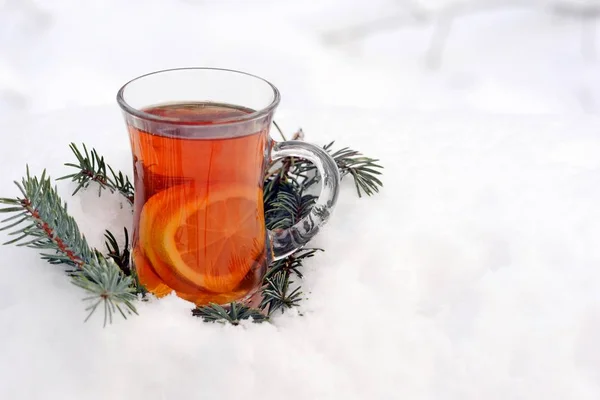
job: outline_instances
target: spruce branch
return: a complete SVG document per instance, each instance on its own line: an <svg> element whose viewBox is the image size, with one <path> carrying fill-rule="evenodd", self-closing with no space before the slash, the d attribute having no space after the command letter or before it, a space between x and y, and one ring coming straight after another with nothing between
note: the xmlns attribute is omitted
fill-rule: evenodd
<svg viewBox="0 0 600 400"><path fill-rule="evenodd" d="M282 179L278 174L273 176L266 176L263 187L263 202L265 206L265 213L269 209L271 205L276 199L278 194L281 189L281 186L286 184L287 182Z"/></svg>
<svg viewBox="0 0 600 400"><path fill-rule="evenodd" d="M133 203L134 197L134 189L128 177L120 171L115 172L112 167L107 166L103 156L100 156L96 149L88 150L85 144L82 144L83 152L81 152L74 142L68 145L76 158L77 164L73 163L65 163L65 165L79 170L75 173L63 176L56 180L70 179L78 185L72 195L74 195L83 188L87 188L92 181L98 183L98 192L100 196L103 189L107 189L113 192L117 191L122 195L131 203ZM110 175L106 172L109 171Z"/></svg>
<svg viewBox="0 0 600 400"><path fill-rule="evenodd" d="M124 276L121 270L111 258L107 259L99 255L95 255L92 260L82 266L81 270L74 273L72 277L72 283L90 293L90 295L82 300L93 303L85 309L90 312L86 318L86 322L101 304L104 309L104 327L108 320L111 324L113 320L112 316L117 310L125 320L128 314L138 314L133 302L137 299L135 289L132 278L128 276Z"/></svg>
<svg viewBox="0 0 600 400"><path fill-rule="evenodd" d="M290 170L294 167L298 159L293 157L285 157L282 161L278 161L272 164L266 171L264 179L265 185L270 182L276 186L280 183L285 183L294 178L290 174ZM301 128L295 133L293 134L291 140L303 140L305 136ZM277 124L274 123L285 142L287 139Z"/></svg>
<svg viewBox="0 0 600 400"><path fill-rule="evenodd" d="M289 272L284 271L280 271L265 279L266 283L262 291L263 298L259 307L262 310L266 310L267 315L271 315L275 311L279 310L283 311L287 308L298 306L302 295L301 289L299 286L292 290L291 291L290 285L294 282L291 281Z"/></svg>
<svg viewBox="0 0 600 400"><path fill-rule="evenodd" d="M105 245L108 252L107 256L113 260L125 275L131 275L130 259L129 238L127 228L124 228L124 234L125 242L122 249L121 249L117 240L115 236L108 230L105 231Z"/></svg>
<svg viewBox="0 0 600 400"><path fill-rule="evenodd" d="M335 142L331 142L323 147L332 157L338 167L342 179L348 175L352 176L355 184L358 196L361 197L363 193L369 196L379 192L379 190L383 185L382 181L378 178L382 173L383 166L378 164L379 160L364 156L359 152L346 147L336 151L331 150ZM300 176L309 176L304 184L309 187L316 183L320 178L316 173L316 169L314 165L304 160L299 160L289 173Z"/></svg>
<svg viewBox="0 0 600 400"><path fill-rule="evenodd" d="M128 200L131 205L134 201L134 188L128 177L120 171L114 172L113 168L108 165L109 170L112 176L111 182L114 188L113 190L116 190Z"/></svg>
<svg viewBox="0 0 600 400"><path fill-rule="evenodd" d="M290 277L292 272L301 279L304 277L300 270L303 265L304 260L311 258L319 251L323 251L322 249L316 248L304 248L285 258L274 262L269 268L265 276L265 284L267 279L281 272L286 272Z"/></svg>
<svg viewBox="0 0 600 400"><path fill-rule="evenodd" d="M364 156L359 152L346 147L331 154L338 166L342 178L348 174L353 177L356 187L358 196L361 197L361 191L370 196L379 192L379 188L384 185L377 176L381 175L382 166L377 163L379 160ZM329 151L335 142L332 142L323 148Z"/></svg>
<svg viewBox="0 0 600 400"><path fill-rule="evenodd" d="M192 310L192 315L202 318L204 322L211 322L230 323L233 325L239 325L240 321L252 318L254 323L260 323L269 321L269 318L260 312L260 310L254 309L240 303L233 302L224 307L214 303L202 307L198 307Z"/></svg>
<svg viewBox="0 0 600 400"><path fill-rule="evenodd" d="M309 213L316 200L316 196L306 194L314 185L318 184L320 179L314 165L303 159L289 157L270 167L265 176L264 189L265 216L267 229L277 229L288 228L296 223ZM298 306L302 296L299 286L292 290L290 277L293 273L302 279L301 268L305 259L312 257L319 249L304 249L270 265L265 276L261 293L263 298L259 308L267 311L269 316L279 308L282 312L288 308ZM370 196L378 192L383 184L378 177L381 173L382 166L378 164L378 160L364 156L359 152L346 147L336 151L332 151L334 142L327 144L324 148L334 159L342 177L349 175L353 177L358 196L362 197L363 193ZM293 138L303 140L304 135L301 129Z"/></svg>
<svg viewBox="0 0 600 400"><path fill-rule="evenodd" d="M93 252L88 245L85 237L81 234L75 221L67 212L67 206L57 193L56 188L51 187L51 181L44 170L40 178L31 175L27 166L26 174L21 183L15 182L23 197L12 199L0 199L0 203L12 205L13 207L0 209L0 213L16 213L16 214L0 222L5 223L15 219L19 220L2 227L1 230L14 229L9 235L18 237L3 244L11 244L16 243L20 246L25 246L46 251L54 250L56 254L43 253L42 258L52 263L65 263L80 267L92 258Z"/></svg>
<svg viewBox="0 0 600 400"><path fill-rule="evenodd" d="M335 142L331 142L323 147L333 158L340 172L341 178L351 174L355 184L358 196L362 197L363 193L370 196L378 192L383 185L379 177L382 173L383 166L379 164L379 160L365 156L361 153L346 147L336 151L331 150ZM301 186L305 189L309 188L319 182L320 178L314 165L306 160L292 157L288 157L270 167L265 177L265 202L272 200L273 192L277 190L281 184L287 183L291 180L301 181ZM293 137L301 140L305 135L300 129Z"/></svg>
<svg viewBox="0 0 600 400"><path fill-rule="evenodd" d="M0 199L0 204L5 204L10 207L0 209L0 213L11 213L15 214L1 221L1 230L12 230L8 235L17 237L4 244L15 244L42 250L41 257L52 264L66 264L76 268L70 272L73 283L87 290L92 294L88 299L98 298L99 302L90 309L90 316L100 303L104 303L105 317L112 321L112 312L116 309L124 315L123 308L135 313L135 308L131 302L130 294L135 293L135 285L131 278L124 275L112 261L108 262L97 250L90 248L84 236L80 231L75 221L67 212L67 207L58 194L56 188L51 186L51 181L44 170L40 178L31 175L27 166L26 174L21 183L15 182L23 197Z"/></svg>
<svg viewBox="0 0 600 400"><path fill-rule="evenodd" d="M271 195L271 200L265 206L265 212L266 224L268 229L283 229L291 227L298 222L309 213L316 201L317 197L312 195L303 194L304 188L296 179L290 178L284 183L278 185L277 191Z"/></svg>

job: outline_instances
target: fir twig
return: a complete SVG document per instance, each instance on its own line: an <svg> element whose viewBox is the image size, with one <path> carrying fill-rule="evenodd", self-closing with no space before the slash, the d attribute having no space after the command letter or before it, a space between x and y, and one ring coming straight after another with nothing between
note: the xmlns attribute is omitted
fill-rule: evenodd
<svg viewBox="0 0 600 400"><path fill-rule="evenodd" d="M304 187L291 177L287 182L278 185L276 193L271 194L271 199L266 203L265 212L266 224L268 229L283 229L291 227L298 222L309 213L316 200L316 196L303 194Z"/></svg>
<svg viewBox="0 0 600 400"><path fill-rule="evenodd" d="M289 157L267 171L264 184L264 196L266 224L269 229L283 229L292 226L309 213L316 200L315 196L306 194L320 179L313 164L301 159ZM269 316L275 311L297 306L302 296L299 286L292 290L290 277L292 273L302 278L301 269L304 259L312 257L320 249L304 249L271 264L264 279L262 291L263 299L259 308L267 311ZM383 183L378 177L381 173L382 166L378 164L378 160L364 156L357 151L345 148L332 153L333 141L323 148L332 155L340 171L341 176L352 175L358 195L361 198L363 193L370 196L378 192ZM297 139L304 138L301 130L293 137Z"/></svg>
<svg viewBox="0 0 600 400"><path fill-rule="evenodd" d="M243 304L234 302L225 307L212 303L203 307L198 307L192 310L192 315L202 318L204 322L213 322L230 323L233 325L239 325L240 321L252 318L251 319L256 323L267 322L269 319L258 310L248 307Z"/></svg>
<svg viewBox="0 0 600 400"><path fill-rule="evenodd" d="M92 149L91 154L88 150L85 144L83 144L83 153L79 150L75 144L71 143L69 146L77 159L78 164L68 163L64 165L79 169L80 170L76 173L64 176L57 179L60 180L71 178L72 181L78 183L78 184L73 194L74 196L81 188L87 188L91 181L99 183L99 194L101 194L101 190L107 187L108 179L106 172L106 166L103 157L99 156L96 150Z"/></svg>
<svg viewBox="0 0 600 400"><path fill-rule="evenodd" d="M120 171L115 172L104 160L95 149L88 151L86 145L82 143L83 151L82 153L74 142L69 145L77 160L77 164L73 163L65 163L66 166L75 168L79 171L75 173L63 176L56 180L70 179L77 184L76 188L73 195L83 188L87 188L91 182L96 182L98 185L99 196L103 188L118 192L122 195L131 203L133 203L134 197L134 189L128 177ZM110 171L110 175L106 172Z"/></svg>
<svg viewBox="0 0 600 400"><path fill-rule="evenodd" d="M85 309L89 311L86 322L101 304L104 309L104 326L106 326L107 320L112 324L112 316L114 312L119 311L123 318L127 319L127 314L137 313L136 309L133 303L137 298L131 277L124 276L119 268L112 259L106 259L100 256L95 256L92 260L84 265L81 270L73 274L72 283L90 293L90 295L82 300L93 303Z"/></svg>
<svg viewBox="0 0 600 400"><path fill-rule="evenodd" d="M355 182L358 196L361 197L361 191L370 196L378 192L383 185L381 181L377 176L381 175L382 166L377 163L379 160L363 156L360 152L350 149L346 147L331 154L339 168L341 176L351 175ZM332 147L334 142L332 142L324 148L328 150Z"/></svg>
<svg viewBox="0 0 600 400"><path fill-rule="evenodd" d="M124 228L124 234L125 242L122 249L120 249L119 243L114 235L110 231L106 230L105 233L105 245L108 252L107 256L111 258L123 272L123 273L127 275L131 275L130 261L129 238L127 228Z"/></svg>
<svg viewBox="0 0 600 400"><path fill-rule="evenodd" d="M323 251L322 249L314 248L304 248L285 258L274 262L269 268L265 276L265 280L272 277L280 272L286 272L289 276L292 272L299 278L303 278L303 275L300 269L303 265L303 261L314 256L319 251Z"/></svg>
<svg viewBox="0 0 600 400"><path fill-rule="evenodd" d="M51 264L65 264L77 267L71 274L74 283L92 293L91 298L97 298L98 302L90 310L90 314L103 302L106 319L112 320L112 312L116 309L124 315L123 308L132 312L136 312L131 300L135 290L134 283L131 278L122 274L112 261L108 262L99 252L90 248L75 221L67 212L67 205L62 200L44 171L39 179L35 176L31 176L28 166L26 174L21 183L15 182L23 197L0 199L0 203L11 206L0 210L0 213L14 213L14 215L1 221L0 224L5 224L2 229L14 229L8 234L17 237L4 244L17 243L21 246L25 246L45 251L40 255Z"/></svg>
<svg viewBox="0 0 600 400"><path fill-rule="evenodd" d="M289 273L285 271L281 271L272 275L271 277L265 279L266 284L262 291L263 298L259 308L263 310L267 310L267 315L270 315L274 312L279 309L283 312L287 308L298 306L301 299L302 294L300 286L290 291L290 285L294 282L289 279Z"/></svg>
<svg viewBox="0 0 600 400"><path fill-rule="evenodd" d="M128 177L120 171L114 172L113 168L109 164L108 169L110 170L112 177L109 181L113 186L113 190L117 191L122 195L133 205L134 199L134 188Z"/></svg>
<svg viewBox="0 0 600 400"><path fill-rule="evenodd" d="M43 250L54 250L57 254L43 254L43 258L52 263L66 263L80 267L92 258L93 252L89 247L85 238L80 232L75 220L67 212L67 207L51 184L50 178L46 178L46 173L44 169L40 179L31 176L27 166L26 176L21 183L14 182L24 197L12 199L0 199L0 203L14 206L0 210L0 213L16 213L16 214L0 222L4 223L17 219L19 220L4 226L2 230L13 228L9 235L18 236L5 244L17 243L21 246L25 246ZM24 222L27 226L21 226Z"/></svg>
<svg viewBox="0 0 600 400"><path fill-rule="evenodd" d="M378 192L383 185L382 181L377 177L381 175L382 166L378 164L379 160L364 156L359 152L346 147L336 151L332 151L334 141L324 146L324 150L330 153L337 165L342 178L351 174L355 184L358 196L361 197L363 193L370 196ZM302 176L310 175L304 185L311 186L321 178L316 175L316 169L314 165L304 160L300 160L290 173Z"/></svg>

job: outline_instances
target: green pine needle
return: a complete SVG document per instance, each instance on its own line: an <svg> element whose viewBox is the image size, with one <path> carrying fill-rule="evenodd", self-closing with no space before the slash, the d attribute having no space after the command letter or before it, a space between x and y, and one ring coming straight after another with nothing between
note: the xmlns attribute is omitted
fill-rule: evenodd
<svg viewBox="0 0 600 400"><path fill-rule="evenodd" d="M353 177L357 191L358 196L362 198L361 191L370 196L379 192L379 188L383 186L382 182L378 177L381 173L382 166L378 164L379 160L363 156L360 152L346 148L331 153L339 169L342 177L349 175ZM329 151L334 143L333 141L324 148Z"/></svg>
<svg viewBox="0 0 600 400"><path fill-rule="evenodd" d="M86 321L90 318L98 306L102 305L104 310L104 327L108 322L113 323L113 315L117 310L125 320L128 314L138 314L133 303L137 298L132 278L123 275L121 270L112 259L107 259L100 256L95 256L91 261L83 265L81 270L74 272L72 278L72 283L90 293L90 295L82 300L93 303L85 309L89 311Z"/></svg>
<svg viewBox="0 0 600 400"><path fill-rule="evenodd" d="M358 151L352 150L347 147L336 151L332 151L334 141L324 146L324 149L332 156L338 167L342 178L348 175L352 176L359 198L364 192L368 197L378 193L383 184L379 177L382 173L383 166L378 164L379 160L364 156ZM321 179L316 175L316 169L314 165L304 160L298 160L290 173L300 176L310 176L304 184L310 186Z"/></svg>
<svg viewBox="0 0 600 400"><path fill-rule="evenodd" d="M285 183L278 185L277 190L271 201L265 204L265 212L266 224L268 229L283 229L291 227L298 222L309 213L316 200L316 196L303 194L305 187L295 181L290 179Z"/></svg>
<svg viewBox="0 0 600 400"><path fill-rule="evenodd" d="M262 310L267 310L267 314L269 315L278 310L282 312L287 308L298 306L302 296L301 288L299 286L292 290L291 291L290 285L294 282L290 280L290 274L284 270L271 275L271 277L265 279L266 284L262 291L263 299L259 307Z"/></svg>
<svg viewBox="0 0 600 400"><path fill-rule="evenodd" d="M294 273L298 278L302 279L303 277L301 270L304 260L312 257L319 251L323 251L322 249L314 248L304 248L283 259L274 262L270 265L264 279L273 277L276 274L280 272Z"/></svg>
<svg viewBox="0 0 600 400"><path fill-rule="evenodd" d="M116 191L123 195L130 203L133 203L134 197L134 188L128 177L120 171L116 172L108 165L95 149L88 151L86 145L82 143L83 152L77 147L75 143L71 143L69 146L76 158L77 163L65 163L65 165L79 170L75 173L63 176L56 180L69 179L77 184L76 188L73 193L74 195L83 188L87 188L92 181L98 183L98 191L100 196L103 189L107 189L113 192ZM107 170L111 172L109 176Z"/></svg>
<svg viewBox="0 0 600 400"><path fill-rule="evenodd" d="M14 182L24 197L12 199L1 199L0 203L7 204L18 204L18 207L11 207L0 211L2 213L16 213L14 217L19 218L20 224L13 223L4 225L3 230L14 229L8 234L20 236L5 243L10 244L20 242L21 245L38 249L54 249L59 257L67 256L70 264L79 266L91 259L93 254L85 238L80 232L75 220L67 212L67 206L57 193L56 188L52 187L50 178L46 176L46 170L42 173L41 178L32 177L27 166L26 174L21 183ZM12 218L7 218L2 222L8 222ZM52 255L48 255L48 259L52 260ZM27 223L26 227L21 225ZM27 242L22 240L28 238Z"/></svg>
<svg viewBox="0 0 600 400"><path fill-rule="evenodd" d="M105 245L108 252L107 256L113 260L125 275L131 275L130 260L130 255L129 236L127 228L124 228L124 232L125 242L122 249L120 247L118 242L116 238L113 233L107 230L105 232Z"/></svg>
<svg viewBox="0 0 600 400"><path fill-rule="evenodd" d="M230 323L233 325L239 325L240 321L249 319L251 318L253 322L258 323L266 322L270 319L263 314L259 310L248 307L243 304L234 302L224 307L220 305L213 303L203 307L198 307L192 310L192 315L202 318L206 322L211 322Z"/></svg>
<svg viewBox="0 0 600 400"><path fill-rule="evenodd" d="M123 274L114 262L105 260L99 252L89 247L85 238L81 233L75 221L67 212L67 205L62 200L44 171L40 178L30 175L28 166L26 174L21 183L14 182L23 196L12 199L2 198L0 204L19 205L0 210L1 213L17 213L1 222L1 230L11 230L8 235L17 237L4 244L15 244L42 250L41 257L51 264L66 264L72 267L70 274L74 283L91 293L90 299L96 298L96 304L90 308L90 316L100 304L104 304L105 318L112 322L112 313L117 309L124 317L126 312L135 312L131 297L135 290L135 286L131 278Z"/></svg>

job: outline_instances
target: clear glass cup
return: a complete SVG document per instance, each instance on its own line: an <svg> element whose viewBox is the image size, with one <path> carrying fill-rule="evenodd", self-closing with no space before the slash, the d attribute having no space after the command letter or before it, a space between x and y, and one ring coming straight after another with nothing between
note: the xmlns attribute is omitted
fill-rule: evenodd
<svg viewBox="0 0 600 400"><path fill-rule="evenodd" d="M238 71L210 68L183 68L154 72L131 80L118 91L117 100L123 111L129 134L133 158L135 192L132 260L139 280L149 291L159 296L175 291L177 295L198 305L213 303L221 304L248 299L260 286L269 263L287 256L304 246L327 220L336 203L340 176L334 160L320 147L300 141L274 142L269 134L274 112L280 101L279 90L264 79ZM274 161L286 157L300 157L314 164L321 178L322 188L315 205L307 216L290 228L272 231L266 230L263 202L263 185L266 168Z"/></svg>

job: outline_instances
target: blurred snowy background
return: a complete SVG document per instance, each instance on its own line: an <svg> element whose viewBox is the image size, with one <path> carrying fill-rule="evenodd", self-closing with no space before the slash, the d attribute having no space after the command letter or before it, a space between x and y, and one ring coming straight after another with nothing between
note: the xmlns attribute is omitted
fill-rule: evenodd
<svg viewBox="0 0 600 400"><path fill-rule="evenodd" d="M241 69L269 79L282 91L283 100L275 118L288 130L304 127L308 140L323 144L333 139L383 160L385 185L380 195L358 201L350 182L345 180L335 214L314 243L327 251L307 264L303 288L308 298L299 311L277 317L273 323L238 327L204 324L189 315L190 304L173 297L139 305L140 316L102 330L98 317L85 324L80 291L30 249L0 245L0 399L266 399L564 400L597 400L600 396L600 267L600 189L597 182L600 175L600 31L600 0L259 0L255 1L207 0L0 0L0 126L5 139L0 147L0 197L18 195L12 181L22 175L25 162L37 173L47 167L54 177L66 173L70 140L96 146L117 169L130 170L129 144L114 95L126 80L153 70L186 66L211 66ZM131 216L91 190L70 198L73 188L63 181L59 189L92 245L100 246L104 226L118 232Z"/></svg>
<svg viewBox="0 0 600 400"><path fill-rule="evenodd" d="M331 106L412 111L474 111L512 113L598 113L600 109L600 76L597 19L600 15L600 0L267 0L244 1L240 0L89 0L0 0L0 116L17 112L43 112L66 107L112 104L118 87L131 77L158 69L185 66L214 66L246 70L271 80L283 91L282 109Z"/></svg>

